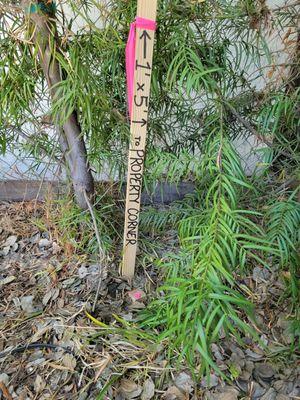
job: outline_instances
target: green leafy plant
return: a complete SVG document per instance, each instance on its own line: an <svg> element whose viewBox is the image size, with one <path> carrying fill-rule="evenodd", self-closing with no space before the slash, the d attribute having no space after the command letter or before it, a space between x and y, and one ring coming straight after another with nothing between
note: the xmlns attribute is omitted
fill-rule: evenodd
<svg viewBox="0 0 300 400"><path fill-rule="evenodd" d="M289 288L295 305L297 306L300 300L299 279L299 267L300 263L299 254L300 232L300 203L294 200L296 193L292 193L288 199L280 199L276 198L269 208L266 215L267 233L267 237L270 243L279 248L279 253L277 257L279 263L282 268L289 271L290 275L288 280L289 282Z"/></svg>
<svg viewBox="0 0 300 400"><path fill-rule="evenodd" d="M270 246L260 227L251 220L251 216L258 216L255 212L238 208L244 190L254 190L247 181L234 149L220 130L213 142L209 141L209 146L199 167L197 184L198 190L197 205L190 217L187 213L179 223L179 237L182 252L178 255L170 255L170 259L162 265L167 274L166 282L159 289L160 296L151 304L143 322L144 327L154 327L161 330L160 340L167 339L171 354L176 349L180 355L179 359L185 358L195 371L208 374L211 367L221 373L211 356L210 345L224 333L231 333L240 341L240 332L258 337L250 323L245 323L245 315L253 319L253 306L247 298L247 293L237 281L236 271L246 269L252 261L265 263L261 257L262 253L276 253L276 249Z"/></svg>

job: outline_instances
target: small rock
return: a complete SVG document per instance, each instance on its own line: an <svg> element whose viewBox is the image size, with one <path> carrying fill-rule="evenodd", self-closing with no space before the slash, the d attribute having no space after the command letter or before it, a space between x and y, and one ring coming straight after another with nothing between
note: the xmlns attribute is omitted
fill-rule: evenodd
<svg viewBox="0 0 300 400"><path fill-rule="evenodd" d="M47 248L51 246L51 242L47 239L45 238L43 238L39 240L38 245L41 248Z"/></svg>
<svg viewBox="0 0 300 400"><path fill-rule="evenodd" d="M252 373L252 372L254 368L254 363L252 361L248 361L248 359L245 363L245 369L250 372Z"/></svg>
<svg viewBox="0 0 300 400"><path fill-rule="evenodd" d="M30 239L30 243L34 244L38 243L38 242L40 238L40 234L38 233L34 234L33 237L32 235Z"/></svg>
<svg viewBox="0 0 300 400"><path fill-rule="evenodd" d="M144 303L137 301L128 306L129 309L132 310L140 310L145 308L146 307Z"/></svg>
<svg viewBox="0 0 300 400"><path fill-rule="evenodd" d="M261 400L276 400L276 392L274 388L270 388L261 398Z"/></svg>
<svg viewBox="0 0 300 400"><path fill-rule="evenodd" d="M294 385L293 381L287 381L286 383L285 381L283 394L288 394L290 397L290 394L293 390Z"/></svg>

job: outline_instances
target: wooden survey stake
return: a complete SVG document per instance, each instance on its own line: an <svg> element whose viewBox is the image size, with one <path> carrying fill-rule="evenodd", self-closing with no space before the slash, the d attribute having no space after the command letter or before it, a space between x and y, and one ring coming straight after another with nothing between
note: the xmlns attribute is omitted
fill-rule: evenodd
<svg viewBox="0 0 300 400"><path fill-rule="evenodd" d="M151 78L154 38L154 30L141 29L137 25L136 30L135 65L133 88L133 100L131 116L130 139L130 143L128 159L128 168L124 235L122 274L127 277L133 277L135 268L135 264L138 240L138 228L140 209L142 180L144 163L149 100ZM138 0L137 9L137 17L143 18L155 21L156 17L157 0Z"/></svg>

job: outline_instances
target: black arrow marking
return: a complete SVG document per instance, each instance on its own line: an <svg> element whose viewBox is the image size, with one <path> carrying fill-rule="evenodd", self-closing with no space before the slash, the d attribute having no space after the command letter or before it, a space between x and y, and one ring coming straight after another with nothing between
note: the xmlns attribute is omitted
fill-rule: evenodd
<svg viewBox="0 0 300 400"><path fill-rule="evenodd" d="M143 118L142 119L141 121L132 121L132 123L141 124L142 127L146 125L147 124L147 120Z"/></svg>
<svg viewBox="0 0 300 400"><path fill-rule="evenodd" d="M147 39L151 40L151 38L149 34L148 34L146 30L145 29L140 37L140 39L144 39L144 44L143 55L144 59L146 59L147 51Z"/></svg>

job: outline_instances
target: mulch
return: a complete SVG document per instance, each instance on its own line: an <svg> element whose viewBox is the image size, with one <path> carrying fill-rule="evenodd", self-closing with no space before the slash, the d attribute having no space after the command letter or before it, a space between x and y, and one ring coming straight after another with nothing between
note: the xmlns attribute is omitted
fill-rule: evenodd
<svg viewBox="0 0 300 400"><path fill-rule="evenodd" d="M46 218L47 210L42 202L0 203L0 399L38 400L53 399L99 400L104 399L163 399L167 400L198 399L224 400L253 399L271 400L300 399L300 382L299 349L295 345L290 327L291 311L289 301L284 299L284 277L280 270L270 271L258 265L242 282L249 288L252 301L256 304L257 330L265 347L253 342L250 338L245 338L243 347L232 338L223 338L212 346L215 362L230 380L224 381L212 371L210 377L193 378L185 364L179 370L167 357L167 343L158 343L145 335L141 335L135 330L125 330L128 324L135 327L136 317L151 299L160 280L159 270L150 263L146 270L140 268L132 284L118 277L118 261L111 261L104 273L95 311L93 307L101 268L96 258L75 251L73 245L61 244L58 231L42 229L36 221ZM163 254L176 246L173 234L168 233L165 240L160 240Z"/></svg>

